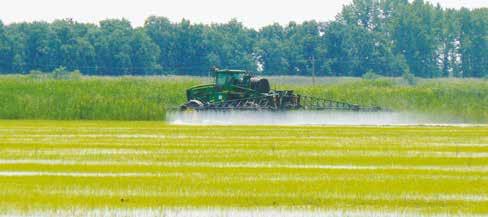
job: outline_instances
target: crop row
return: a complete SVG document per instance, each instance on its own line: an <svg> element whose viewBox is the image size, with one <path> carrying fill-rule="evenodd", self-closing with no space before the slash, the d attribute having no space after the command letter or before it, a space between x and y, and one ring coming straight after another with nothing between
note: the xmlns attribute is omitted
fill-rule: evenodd
<svg viewBox="0 0 488 217"><path fill-rule="evenodd" d="M258 208L291 209L362 210L370 212L417 212L428 214L462 213L466 215L488 214L488 130L484 127L268 127L172 126L156 122L16 121L0 121L0 205L5 213L64 210L68 207L77 209L81 212L100 209L118 209L147 210L165 208L233 208L254 209Z"/></svg>

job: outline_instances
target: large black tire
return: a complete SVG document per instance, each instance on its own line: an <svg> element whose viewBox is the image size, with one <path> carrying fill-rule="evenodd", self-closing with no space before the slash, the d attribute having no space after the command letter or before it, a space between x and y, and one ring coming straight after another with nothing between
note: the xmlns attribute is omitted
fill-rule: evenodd
<svg viewBox="0 0 488 217"><path fill-rule="evenodd" d="M270 91L270 85L268 80L263 78L255 77L253 78L251 78L251 89L252 89L260 93L269 93Z"/></svg>

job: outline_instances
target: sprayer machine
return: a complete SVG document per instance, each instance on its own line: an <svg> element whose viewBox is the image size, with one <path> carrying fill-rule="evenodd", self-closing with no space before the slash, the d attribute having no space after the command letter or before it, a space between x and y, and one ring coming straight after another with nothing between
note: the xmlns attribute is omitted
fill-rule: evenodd
<svg viewBox="0 0 488 217"><path fill-rule="evenodd" d="M244 70L227 70L213 69L214 84L203 85L190 88L186 93L188 101L179 108L183 111L188 110L202 111L207 110L259 110L278 111L301 110L332 110L355 111L367 111L371 112L384 111L386 110L377 106L363 106L351 103L332 100L297 94L292 90L272 90L267 79L255 76Z"/></svg>

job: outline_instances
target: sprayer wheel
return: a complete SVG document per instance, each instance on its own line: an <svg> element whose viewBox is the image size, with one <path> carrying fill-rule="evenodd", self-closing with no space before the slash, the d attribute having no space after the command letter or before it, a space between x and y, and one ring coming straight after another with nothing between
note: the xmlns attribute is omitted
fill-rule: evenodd
<svg viewBox="0 0 488 217"><path fill-rule="evenodd" d="M205 106L204 105L201 101L197 100L191 100L185 104L182 107L181 105L181 109L182 111L189 110L196 110L201 109Z"/></svg>

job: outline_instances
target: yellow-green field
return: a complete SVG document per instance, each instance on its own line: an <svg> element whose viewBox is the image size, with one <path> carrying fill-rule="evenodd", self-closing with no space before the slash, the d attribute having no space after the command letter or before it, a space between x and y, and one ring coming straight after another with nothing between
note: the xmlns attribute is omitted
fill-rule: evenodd
<svg viewBox="0 0 488 217"><path fill-rule="evenodd" d="M239 210L225 215L233 215L244 210L262 210L264 216L276 215L277 210L302 211L303 216L326 214L330 216L339 215L377 216L383 214L401 216L436 215L488 215L488 127L357 127L213 126L173 126L158 122L17 121L0 121L0 215L42 215L94 216L161 215L167 210L173 210L176 215L189 210L200 214L209 210Z"/></svg>

